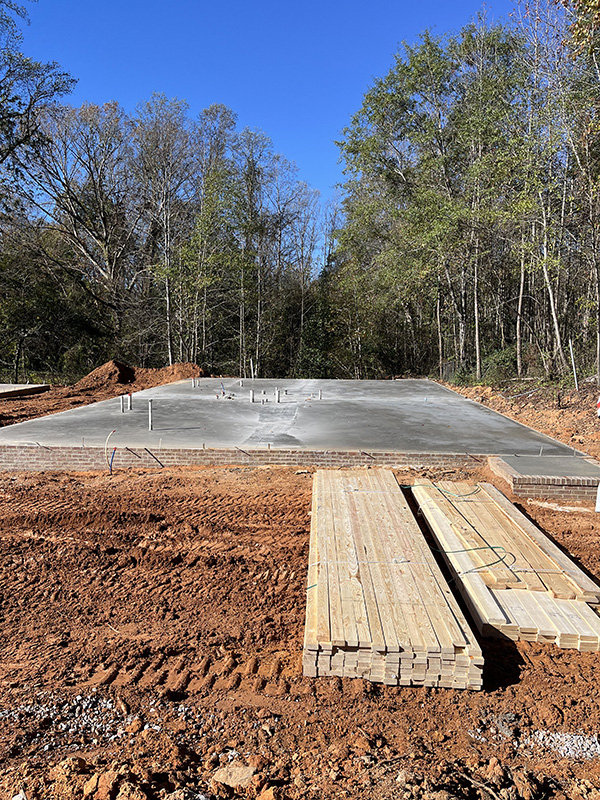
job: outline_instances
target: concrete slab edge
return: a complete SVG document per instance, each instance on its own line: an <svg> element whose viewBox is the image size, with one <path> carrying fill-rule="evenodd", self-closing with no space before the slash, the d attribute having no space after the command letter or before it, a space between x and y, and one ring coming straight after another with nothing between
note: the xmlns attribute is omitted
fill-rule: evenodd
<svg viewBox="0 0 600 800"><path fill-rule="evenodd" d="M484 403L468 398L461 393L441 384L437 384L470 403L474 404L502 417L523 428L547 439L551 442L566 447L570 447L564 443L514 418L503 412L491 408ZM573 454L584 458L587 454L575 448L570 448Z"/></svg>

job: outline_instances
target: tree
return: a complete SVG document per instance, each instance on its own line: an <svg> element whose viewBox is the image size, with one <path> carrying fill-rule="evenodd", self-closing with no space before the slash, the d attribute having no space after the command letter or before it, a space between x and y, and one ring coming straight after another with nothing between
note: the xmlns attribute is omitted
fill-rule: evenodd
<svg viewBox="0 0 600 800"><path fill-rule="evenodd" d="M18 50L22 38L15 19L27 20L26 8L9 0L0 0L0 165L4 164L10 157L18 153L23 146L39 138L38 112L57 98L70 92L75 82L73 78L55 63L40 63L29 58Z"/></svg>
<svg viewBox="0 0 600 800"><path fill-rule="evenodd" d="M192 197L197 169L197 157L192 146L193 131L187 116L188 104L175 98L168 100L164 94L154 94L147 102L139 105L134 125L135 154L132 163L139 185L140 194L144 197L144 208L147 221L147 241L146 250L151 262L149 266L160 280L164 282L164 299L166 323L166 341L169 365L174 361L173 285L177 280L178 261L173 262L173 255L181 246L186 233L185 220L189 215L186 210L186 202ZM182 336L183 320L179 319L179 358L183 358L183 345Z"/></svg>
<svg viewBox="0 0 600 800"><path fill-rule="evenodd" d="M117 338L122 331L123 318L139 286L142 271L136 257L145 208L145 203L135 179L132 161L132 122L115 102L103 106L85 105L78 109L65 106L56 106L40 115L39 126L44 138L38 142L31 142L19 158L19 166L26 180L20 183L19 191L32 208L37 210L48 227L58 233L70 246L71 256L65 267L79 274L111 314Z"/></svg>

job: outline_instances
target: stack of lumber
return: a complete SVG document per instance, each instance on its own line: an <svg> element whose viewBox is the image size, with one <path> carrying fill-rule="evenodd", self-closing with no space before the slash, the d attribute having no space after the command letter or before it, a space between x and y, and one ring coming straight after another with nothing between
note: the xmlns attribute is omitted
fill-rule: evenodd
<svg viewBox="0 0 600 800"><path fill-rule="evenodd" d="M598 604L600 597L600 588L564 553L529 520L514 507L503 494L490 484L483 483L475 487L466 483L450 482L431 483L419 481L412 490L432 533L480 632L485 635L500 635L510 639L554 643L563 648L575 648L582 651L597 651L600 647L600 618L588 604Z"/></svg>
<svg viewBox="0 0 600 800"><path fill-rule="evenodd" d="M483 659L479 645L445 580L393 474L384 470L355 469L346 471L318 470L314 477L303 667L306 676L360 677L385 684L479 689Z"/></svg>

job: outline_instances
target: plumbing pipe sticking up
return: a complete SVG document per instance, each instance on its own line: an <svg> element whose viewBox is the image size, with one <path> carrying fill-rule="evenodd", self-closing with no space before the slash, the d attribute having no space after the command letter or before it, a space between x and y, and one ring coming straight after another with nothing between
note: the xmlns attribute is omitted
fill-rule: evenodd
<svg viewBox="0 0 600 800"><path fill-rule="evenodd" d="M125 409L125 397L126 396L122 395L120 397L120 407L121 413L124 413Z"/></svg>
<svg viewBox="0 0 600 800"><path fill-rule="evenodd" d="M104 452L105 458L107 465L107 467L110 467L108 456L108 444L111 437L111 436L117 431L113 429L108 435L105 442L105 447Z"/></svg>
<svg viewBox="0 0 600 800"><path fill-rule="evenodd" d="M152 408L152 404L153 400L149 398L148 403L148 428L151 432L153 429Z"/></svg>
<svg viewBox="0 0 600 800"><path fill-rule="evenodd" d="M132 409L132 394L130 391L127 396L127 402L128 410L131 411Z"/></svg>
<svg viewBox="0 0 600 800"><path fill-rule="evenodd" d="M252 388L249 393L250 399L250 403L254 403L254 391Z"/></svg>
<svg viewBox="0 0 600 800"><path fill-rule="evenodd" d="M322 400L322 390L319 390L319 400Z"/></svg>
<svg viewBox="0 0 600 800"><path fill-rule="evenodd" d="M243 380L240 380L239 382L239 386L242 387L243 387Z"/></svg>
<svg viewBox="0 0 600 800"><path fill-rule="evenodd" d="M279 389L276 389L275 395L276 401L276 403L280 403L280 394Z"/></svg>

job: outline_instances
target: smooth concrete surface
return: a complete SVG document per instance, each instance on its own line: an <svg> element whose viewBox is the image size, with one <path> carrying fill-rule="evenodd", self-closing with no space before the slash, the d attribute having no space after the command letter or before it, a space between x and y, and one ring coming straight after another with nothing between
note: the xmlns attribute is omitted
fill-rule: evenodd
<svg viewBox="0 0 600 800"><path fill-rule="evenodd" d="M37 394L47 391L51 388L49 384L4 384L0 383L0 399L5 399L13 397L24 396L31 394Z"/></svg>
<svg viewBox="0 0 600 800"><path fill-rule="evenodd" d="M544 454L571 456L574 451L565 445L505 417L428 380L367 381L285 380L240 380L197 379L197 387L187 380L133 394L133 410L121 412L121 399L116 398L0 429L0 444L36 444L50 446L103 446L112 430L109 447L222 448L260 447L368 451L394 451L402 453L467 453L475 455L537 455L542 448ZM148 402L152 398L153 430L148 430ZM249 402L251 389L254 393L254 403ZM280 403L275 402L277 389L280 393Z"/></svg>
<svg viewBox="0 0 600 800"><path fill-rule="evenodd" d="M595 478L600 478L600 466L584 458L577 458L561 456L504 456L503 461L520 475L526 476L547 477Z"/></svg>

